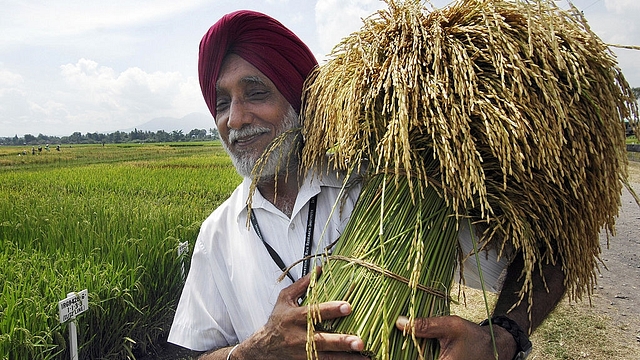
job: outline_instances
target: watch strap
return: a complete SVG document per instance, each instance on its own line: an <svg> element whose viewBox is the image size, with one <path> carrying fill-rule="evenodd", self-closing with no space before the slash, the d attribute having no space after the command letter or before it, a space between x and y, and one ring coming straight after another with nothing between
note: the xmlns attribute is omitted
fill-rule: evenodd
<svg viewBox="0 0 640 360"><path fill-rule="evenodd" d="M532 344L528 337L526 332L524 332L516 322L504 315L500 315L491 317L491 323L501 327L510 333L513 337L516 343L517 349L516 354L513 360L518 360L525 359L532 349ZM481 326L485 326L489 325L489 319L487 319L478 324Z"/></svg>

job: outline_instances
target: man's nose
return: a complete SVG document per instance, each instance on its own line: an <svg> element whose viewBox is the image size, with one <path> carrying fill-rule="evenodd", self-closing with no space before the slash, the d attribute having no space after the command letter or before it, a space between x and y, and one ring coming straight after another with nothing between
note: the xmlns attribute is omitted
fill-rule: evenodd
<svg viewBox="0 0 640 360"><path fill-rule="evenodd" d="M230 105L229 111L229 115L227 123L227 127L233 129L239 129L248 124L252 121L252 117L250 112L248 111L246 102L242 100L233 100Z"/></svg>

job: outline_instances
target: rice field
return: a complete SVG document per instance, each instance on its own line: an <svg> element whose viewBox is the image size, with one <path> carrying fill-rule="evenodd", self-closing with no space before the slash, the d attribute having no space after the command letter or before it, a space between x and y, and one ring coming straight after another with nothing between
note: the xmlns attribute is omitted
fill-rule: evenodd
<svg viewBox="0 0 640 360"><path fill-rule="evenodd" d="M182 262L187 270L194 240L202 220L225 199L240 181L227 156L217 142L194 144L145 144L73 146L22 156L22 147L0 147L0 289L0 359L68 359L68 326L59 324L57 303L70 292L89 289L89 310L77 317L80 359L106 359L141 358L165 341L182 286ZM189 242L189 251L179 258L177 254L178 243ZM553 315L568 320L575 319L574 326L581 322L575 315ZM544 353L542 358L555 359L563 358ZM583 333L585 344L593 340ZM637 175L637 166L630 169Z"/></svg>
<svg viewBox="0 0 640 360"><path fill-rule="evenodd" d="M114 359L143 357L166 339L183 283L184 273L188 269L191 250L201 223L207 215L225 199L241 180L218 142L192 144L147 144L74 146L32 154L19 147L0 147L0 288L0 359L68 359L68 325L58 322L58 303L68 293L88 288L90 309L77 318L79 355L81 359ZM178 257L178 245L188 241L189 251Z"/></svg>

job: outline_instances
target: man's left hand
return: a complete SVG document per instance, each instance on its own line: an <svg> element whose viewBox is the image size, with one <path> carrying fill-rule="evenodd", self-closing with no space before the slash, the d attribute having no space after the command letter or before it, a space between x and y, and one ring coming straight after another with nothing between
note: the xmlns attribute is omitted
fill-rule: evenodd
<svg viewBox="0 0 640 360"><path fill-rule="evenodd" d="M489 327L476 324L457 316L440 316L442 317L419 318L414 320L415 337L438 339L440 346L440 360L458 360L463 359L496 360L495 354ZM511 360L515 355L517 348L512 335L504 329L498 326L493 326L499 360ZM396 327L408 334L412 331L408 318L401 316L396 323Z"/></svg>

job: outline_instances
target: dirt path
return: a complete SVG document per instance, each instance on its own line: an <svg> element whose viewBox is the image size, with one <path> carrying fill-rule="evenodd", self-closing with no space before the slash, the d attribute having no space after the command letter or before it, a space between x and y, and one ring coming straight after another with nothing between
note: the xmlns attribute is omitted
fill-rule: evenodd
<svg viewBox="0 0 640 360"><path fill-rule="evenodd" d="M617 339L627 346L635 346L638 350L638 359L640 359L640 208L631 195L627 190L623 190L621 211L616 223L617 236L609 238L609 245L607 249L607 239L605 235L601 234L602 259L607 269L601 269L597 287L592 298L594 310L609 317L613 326L621 330L622 339ZM633 179L632 186L636 193L640 193L640 180Z"/></svg>

